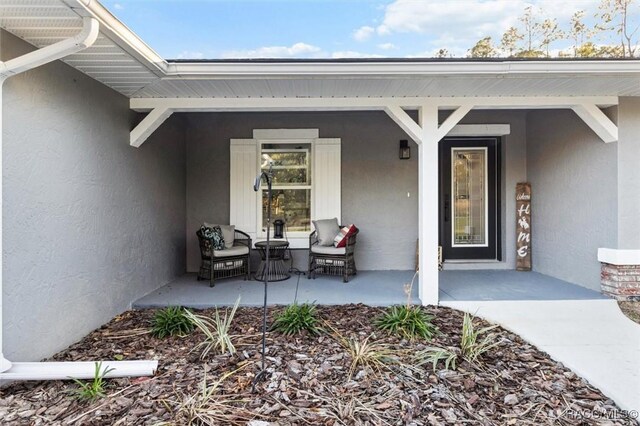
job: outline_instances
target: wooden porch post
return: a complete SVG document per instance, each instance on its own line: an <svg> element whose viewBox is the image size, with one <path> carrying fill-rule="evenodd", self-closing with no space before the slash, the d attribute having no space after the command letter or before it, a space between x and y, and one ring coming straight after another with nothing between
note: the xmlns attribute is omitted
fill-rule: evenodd
<svg viewBox="0 0 640 426"><path fill-rule="evenodd" d="M421 143L418 148L419 156L419 282L419 297L424 305L438 305L439 285L438 260L437 250L438 246L438 137L438 105L423 105L419 110L419 124L421 128Z"/></svg>

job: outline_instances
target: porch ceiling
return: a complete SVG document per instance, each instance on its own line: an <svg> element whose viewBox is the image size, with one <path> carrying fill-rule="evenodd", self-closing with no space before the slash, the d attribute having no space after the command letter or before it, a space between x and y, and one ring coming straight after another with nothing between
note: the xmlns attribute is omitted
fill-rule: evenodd
<svg viewBox="0 0 640 426"><path fill-rule="evenodd" d="M0 6L0 27L38 47L44 47L78 33L82 27L81 17L90 16L100 21L100 36L92 47L63 59L66 63L130 98L374 98L455 97L573 96L640 96L640 61L619 60L597 61L547 60L533 61L495 60L487 61L415 59L323 60L289 61L285 60L165 61L96 0L3 0Z"/></svg>

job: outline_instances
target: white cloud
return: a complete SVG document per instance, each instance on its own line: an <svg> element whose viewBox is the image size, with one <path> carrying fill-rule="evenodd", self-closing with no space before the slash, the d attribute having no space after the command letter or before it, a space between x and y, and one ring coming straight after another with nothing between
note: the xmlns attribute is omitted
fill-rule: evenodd
<svg viewBox="0 0 640 426"><path fill-rule="evenodd" d="M124 6L123 5L119 3L115 3L114 5L114 9L119 10L123 10L124 8Z"/></svg>
<svg viewBox="0 0 640 426"><path fill-rule="evenodd" d="M375 33L382 37L405 33L422 34L426 39L426 48L431 49L447 48L454 55L461 56L482 37L491 36L497 45L504 31L509 27L518 24L518 17L521 16L526 6L531 4L537 9L539 18L556 18L560 24L567 24L576 10L596 11L600 0L572 0L568 2L553 0L435 0L426 1L406 0L396 0L384 7L384 16L380 24L376 26Z"/></svg>
<svg viewBox="0 0 640 426"><path fill-rule="evenodd" d="M377 54L372 54L354 51L337 51L332 53L331 57L335 59L348 58L381 58L386 56Z"/></svg>
<svg viewBox="0 0 640 426"><path fill-rule="evenodd" d="M383 50L391 50L396 49L396 46L392 43L381 43L383 44L378 44L378 46L377 47Z"/></svg>
<svg viewBox="0 0 640 426"><path fill-rule="evenodd" d="M202 59L204 58L204 54L203 52L195 51L181 51L176 57L176 59Z"/></svg>
<svg viewBox="0 0 640 426"><path fill-rule="evenodd" d="M373 27L369 26L362 26L354 31L353 34L353 38L357 41L365 41L367 40L374 34L375 30Z"/></svg>
<svg viewBox="0 0 640 426"><path fill-rule="evenodd" d="M222 54L222 58L283 58L306 57L316 57L322 54L322 49L316 46L300 42L299 42L289 46L267 46L254 49L229 51Z"/></svg>

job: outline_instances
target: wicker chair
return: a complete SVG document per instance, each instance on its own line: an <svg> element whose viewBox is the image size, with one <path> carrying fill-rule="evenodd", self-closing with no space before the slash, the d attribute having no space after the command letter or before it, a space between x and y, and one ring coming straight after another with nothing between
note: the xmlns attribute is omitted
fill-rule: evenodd
<svg viewBox="0 0 640 426"><path fill-rule="evenodd" d="M354 257L356 241L358 230L348 238L345 248L338 248L331 246L319 246L316 231L311 233L309 239L309 269L308 278L315 278L316 273L342 276L345 283L349 281L350 276L357 274L357 270Z"/></svg>
<svg viewBox="0 0 640 426"><path fill-rule="evenodd" d="M199 229L197 232L199 242L201 255L201 265L197 277L198 281L206 279L210 279L210 286L214 287L216 280L240 276L244 276L245 280L250 279L250 251L252 244L250 236L242 231L235 230L233 247L222 250L212 250L212 240L203 236Z"/></svg>

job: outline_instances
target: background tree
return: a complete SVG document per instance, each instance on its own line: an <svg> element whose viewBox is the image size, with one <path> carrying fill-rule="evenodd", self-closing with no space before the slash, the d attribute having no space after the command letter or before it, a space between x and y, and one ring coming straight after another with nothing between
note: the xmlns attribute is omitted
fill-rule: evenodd
<svg viewBox="0 0 640 426"><path fill-rule="evenodd" d="M489 36L483 38L476 43L468 52L470 57L475 58L485 58L494 57L498 54L496 50L492 44L492 38Z"/></svg>
<svg viewBox="0 0 640 426"><path fill-rule="evenodd" d="M540 26L541 34L541 40L540 47L545 51L546 57L550 57L549 51L551 43L565 38L565 34L559 27L556 19L554 18L552 19L546 18Z"/></svg>
<svg viewBox="0 0 640 426"><path fill-rule="evenodd" d="M518 43L525 37L519 33L517 28L512 26L502 35L500 47L502 51L507 53L509 57L513 57L517 51L518 47Z"/></svg>
<svg viewBox="0 0 640 426"><path fill-rule="evenodd" d="M542 52L534 48L534 44L539 37L541 32L541 25L538 21L534 11L533 6L527 6L524 11L523 15L518 19L522 25L522 33L524 36L525 48L519 52L518 52L516 56L523 57L538 57L543 56Z"/></svg>
<svg viewBox="0 0 640 426"><path fill-rule="evenodd" d="M634 57L637 49L638 41L637 35L639 26L637 22L633 19L632 9L637 9L637 4L632 0L602 0L599 9L599 17L602 21L596 26L601 30L614 32L619 38L619 42L622 52L622 57Z"/></svg>
<svg viewBox="0 0 640 426"><path fill-rule="evenodd" d="M435 56L437 58L444 58L451 57L451 56L446 48L442 48L438 50Z"/></svg>
<svg viewBox="0 0 640 426"><path fill-rule="evenodd" d="M577 57L581 56L579 53L580 48L591 35L592 34L587 27L583 20L585 14L584 10L577 10L573 15L570 21L569 35L573 41L573 46L574 56Z"/></svg>

